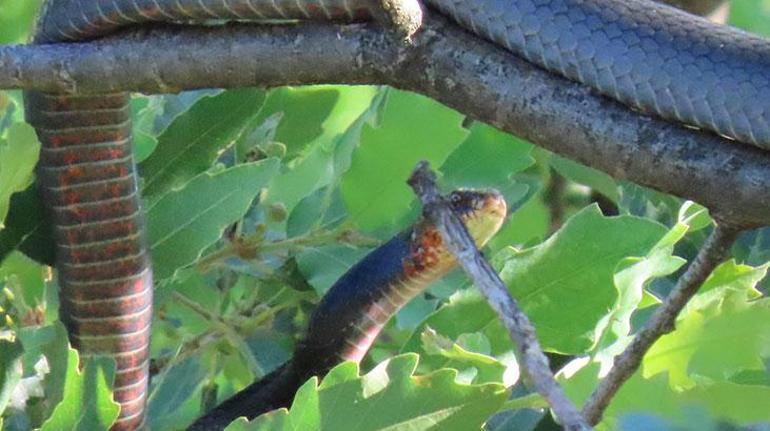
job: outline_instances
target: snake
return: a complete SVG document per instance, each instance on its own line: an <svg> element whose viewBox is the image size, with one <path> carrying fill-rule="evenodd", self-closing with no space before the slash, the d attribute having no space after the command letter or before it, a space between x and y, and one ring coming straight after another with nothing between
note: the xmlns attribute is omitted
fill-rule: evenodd
<svg viewBox="0 0 770 431"><path fill-rule="evenodd" d="M334 366L343 361L360 362L390 318L404 305L428 286L456 266L456 259L447 249L437 228L428 219L423 218L364 257L339 278L322 298L310 317L306 333L295 349L290 361L238 393L195 422L187 431L220 429L238 417L254 418L262 413L288 405L299 387L311 376L322 376ZM448 197L453 212L459 216L477 245L481 247L500 229L507 213L506 201L497 190L455 190Z"/></svg>
<svg viewBox="0 0 770 431"><path fill-rule="evenodd" d="M729 26L720 26L649 0L425 0L425 5L473 33L553 73L581 83L636 110L732 138L738 143L770 150L770 42ZM70 341L84 356L108 355L117 362L114 395L122 410L113 430L127 430L142 427L149 376L149 341L152 316L152 274L131 146L131 123L128 93L94 94L52 94L27 91L25 98L28 121L35 127L42 146L37 172L42 196L53 221L61 301L61 318L68 330ZM209 24L214 21L306 20L348 22L366 21L379 14L380 0L48 0L43 6L33 44L78 42L102 37L122 28L160 22Z"/></svg>

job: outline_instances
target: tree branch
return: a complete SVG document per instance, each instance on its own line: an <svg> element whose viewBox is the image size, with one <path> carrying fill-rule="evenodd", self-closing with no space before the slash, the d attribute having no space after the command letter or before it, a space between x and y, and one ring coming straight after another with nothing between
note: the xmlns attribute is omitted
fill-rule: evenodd
<svg viewBox="0 0 770 431"><path fill-rule="evenodd" d="M741 230L721 224L716 226L698 253L695 259L678 281L675 287L661 306L657 308L643 329L635 335L630 345L614 359L614 364L608 375L603 378L586 403L583 409L583 414L589 423L595 424L600 421L605 410L616 393L638 368L646 352L660 337L674 330L676 318L687 303L695 294L716 266L727 259L731 245Z"/></svg>
<svg viewBox="0 0 770 431"><path fill-rule="evenodd" d="M274 86L325 83L364 84L387 84L427 95L474 118L527 139L540 146L623 179L699 202L710 209L711 213L737 226L748 227L767 225L770 215L770 153L746 145L644 116L576 84L542 70L470 34L434 14L426 14L423 28L407 45L375 25L312 25L275 27L239 25L202 28L165 27L127 32L99 42L65 45L0 47L0 88L26 88L53 91L94 93L123 90L163 93L206 87Z"/></svg>
<svg viewBox="0 0 770 431"><path fill-rule="evenodd" d="M548 359L543 352L535 335L535 330L530 321L510 295L505 285L491 266L483 257L462 222L453 212L448 202L439 193L435 183L435 176L426 162L421 162L413 173L408 182L423 203L423 215L437 227L448 250L456 257L466 273L480 290L505 326L518 349L520 358L537 391L547 400L555 415L567 430L586 430L590 429L580 413L566 396L550 371Z"/></svg>

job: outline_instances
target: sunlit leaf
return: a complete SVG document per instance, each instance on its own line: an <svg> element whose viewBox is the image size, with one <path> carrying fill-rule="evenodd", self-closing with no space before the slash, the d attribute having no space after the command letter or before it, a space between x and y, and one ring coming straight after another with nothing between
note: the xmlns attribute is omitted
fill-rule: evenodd
<svg viewBox="0 0 770 431"><path fill-rule="evenodd" d="M612 366L615 355L620 354L630 341L632 334L631 318L633 314L641 305L645 297L645 286L654 279L666 276L674 272L685 263L684 259L673 256L674 247L684 236L688 230L688 226L681 222L672 228L651 250L645 257L630 257L622 260L616 269L614 277L614 282L619 292L619 296L614 308L597 326L597 330L603 332L596 347L595 360L603 362L603 371Z"/></svg>
<svg viewBox="0 0 770 431"><path fill-rule="evenodd" d="M406 215L415 199L413 194L407 185L406 180L418 161L426 160L439 167L468 134L461 126L462 116L430 99L408 93L392 90L384 107L381 125L377 128L366 125L361 135L361 145L354 153L351 168L343 178L342 192L352 220L362 228L372 230L393 227L394 223Z"/></svg>
<svg viewBox="0 0 770 431"><path fill-rule="evenodd" d="M756 268L728 261L716 268L681 314L677 322L677 330L663 337L655 343L646 356L642 366L646 377L664 371L668 372L673 386L679 388L692 388L697 382L694 378L706 376L713 379L727 379L741 371L748 370L764 370L764 358L770 358L770 330L762 322L770 317L770 303L765 300L756 300L761 294L754 287L767 273L767 266Z"/></svg>
<svg viewBox="0 0 770 431"><path fill-rule="evenodd" d="M41 431L79 430L86 431L106 429L114 422L118 415L120 407L112 398L111 388L115 375L115 363L112 358L98 357L90 358L85 362L85 366L81 372L78 366L79 358L76 350L70 347L67 363L67 371L63 399L42 426Z"/></svg>
<svg viewBox="0 0 770 431"><path fill-rule="evenodd" d="M269 113L281 113L283 117L276 130L274 139L286 143L289 151L286 157L297 156L286 170L274 180L265 197L266 202L283 204L290 212L303 198L332 183L336 184L349 165L350 151L358 145L361 125L372 115L370 109L377 92L376 87L357 87L320 86L304 88L286 88L273 91L260 114L260 119ZM302 104L314 100L316 105Z"/></svg>
<svg viewBox="0 0 770 431"><path fill-rule="evenodd" d="M532 165L535 161L530 155L532 145L482 123L474 123L470 129L470 134L461 145L456 148L443 164L440 169L444 176L443 180L446 185L453 188L464 187L482 188L487 187L500 187L510 180L512 175Z"/></svg>
<svg viewBox="0 0 770 431"><path fill-rule="evenodd" d="M34 129L25 123L16 123L10 127L4 140L0 140L0 230L4 227L4 221L9 209L9 201L12 194L26 189L32 181L34 168L37 161L40 148Z"/></svg>
<svg viewBox="0 0 770 431"><path fill-rule="evenodd" d="M455 383L456 372L448 369L440 370L424 376L413 376L417 362L417 355L402 355L382 363L369 373L360 377L356 377L355 367L345 364L338 366L317 387L317 380L313 378L300 388L290 409L282 409L259 417L250 423L240 420L230 425L227 431L246 430L344 430L353 429L361 431L372 430L393 431L398 429L421 430L433 429L466 431L480 428L489 416L496 411L508 396L508 392L499 384L465 385Z"/></svg>
<svg viewBox="0 0 770 431"><path fill-rule="evenodd" d="M520 252L510 251L502 260L501 276L536 326L538 335L544 348L564 353L580 353L591 347L595 341L594 327L614 304L618 294L613 281L616 266L625 257L646 255L665 233L663 226L650 221L630 216L604 217L595 205L581 211L566 222L560 230L540 245Z"/></svg>

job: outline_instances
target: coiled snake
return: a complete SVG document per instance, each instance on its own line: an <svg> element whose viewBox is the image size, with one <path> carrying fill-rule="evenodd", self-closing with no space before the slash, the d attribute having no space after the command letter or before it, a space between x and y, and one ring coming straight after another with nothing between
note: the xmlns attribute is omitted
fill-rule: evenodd
<svg viewBox="0 0 770 431"><path fill-rule="evenodd" d="M547 69L583 83L630 106L679 122L701 127L765 149L770 149L770 47L767 41L732 28L715 25L664 6L640 0L426 0L428 5L447 15L467 29ZM35 126L43 145L38 172L41 189L54 220L61 295L62 318L69 330L71 340L84 354L109 353L119 363L114 395L122 407L116 429L134 429L142 425L148 375L148 347L152 300L152 280L137 189L137 177L132 157L128 94L120 93L101 95L60 95L27 93L28 120ZM298 19L353 21L368 19L379 6L377 0L49 0L41 17L35 43L69 42L102 36L120 27L156 21L193 22L223 20Z"/></svg>

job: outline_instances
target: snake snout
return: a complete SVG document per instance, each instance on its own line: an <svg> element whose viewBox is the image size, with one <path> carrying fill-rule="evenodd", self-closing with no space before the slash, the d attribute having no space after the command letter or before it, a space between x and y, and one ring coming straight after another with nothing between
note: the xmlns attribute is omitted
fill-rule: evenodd
<svg viewBox="0 0 770 431"><path fill-rule="evenodd" d="M483 211L492 215L497 216L503 218L507 215L507 204L502 194L498 191L494 189L486 191L486 196L484 200L483 207Z"/></svg>

